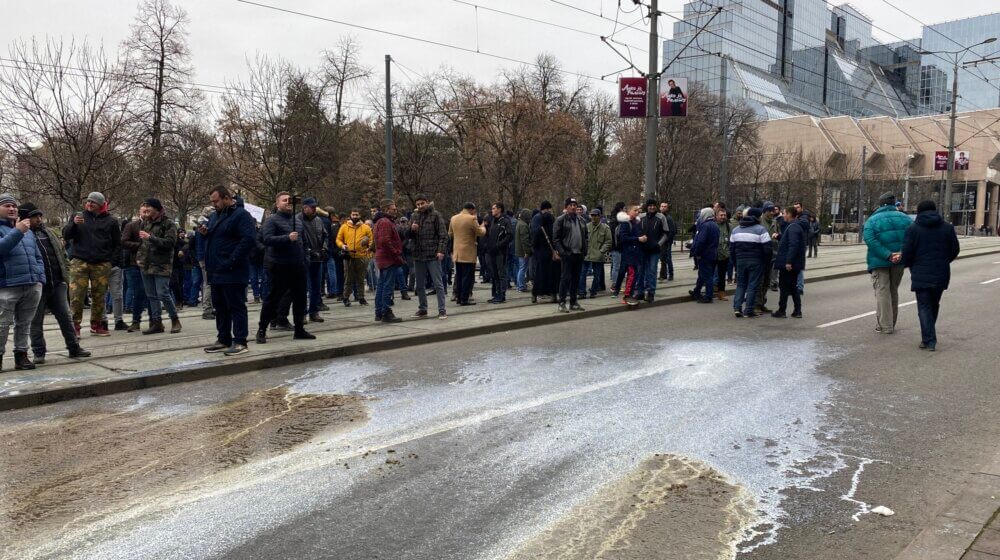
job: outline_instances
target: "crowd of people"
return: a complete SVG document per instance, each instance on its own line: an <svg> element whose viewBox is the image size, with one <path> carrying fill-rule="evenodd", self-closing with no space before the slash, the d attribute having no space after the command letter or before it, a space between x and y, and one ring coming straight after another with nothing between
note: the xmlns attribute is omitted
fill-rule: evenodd
<svg viewBox="0 0 1000 560"><path fill-rule="evenodd" d="M110 215L106 198L99 192L91 193L58 236L46 226L43 211L31 203L20 204L11 194L0 194L0 357L13 325L15 368L28 370L45 360L47 349L41 326L48 311L58 324L70 358L90 356L80 345L82 316L89 305L91 336L111 335L104 308L110 303L116 332L167 333L162 317L165 310L171 334L182 331L178 308L203 305L202 318L214 320L218 339L204 351L232 356L248 352L249 325L248 302L262 303L254 341L266 345L269 330L289 330L295 339L316 339L304 326L324 322L325 300L367 306L366 291L374 291L374 317L380 324L401 322L394 310L396 292L403 301L418 297L414 318L428 318L428 296L436 296L437 318L446 320L448 299L459 306L477 305L473 293L478 264L480 281L491 284L490 304L505 304L508 289L531 293L531 303L553 303L560 314L583 310L581 300L606 292L630 306L655 300L658 283L674 280L673 252L679 229L667 203L650 199L640 206L617 203L607 215L602 207L588 209L574 198L566 198L558 215L549 201L515 213L498 201L482 214L471 201L447 221L427 195L416 195L412 212L404 213L387 199L363 218L360 208L341 215L315 201L279 192L269 215L260 225L239 197L222 185L210 191L210 208L190 233L177 225L157 198L145 199L135 219L123 222ZM690 297L703 304L730 300L727 285L735 285L731 304L736 318L752 318L767 313L776 318L801 317L806 261L818 255L819 223L798 201L783 209L767 200L729 210L719 201L696 215L687 248L699 275ZM934 328L942 292L948 287L948 265L958 254L958 240L930 202L921 203L915 220L898 210L895 197L886 193L864 227L868 266L876 296L876 332L892 334L898 315L898 290L905 266L910 268L922 331L921 348L936 349ZM767 308L769 290L779 291L777 309ZM140 327L145 311L148 328Z"/></svg>

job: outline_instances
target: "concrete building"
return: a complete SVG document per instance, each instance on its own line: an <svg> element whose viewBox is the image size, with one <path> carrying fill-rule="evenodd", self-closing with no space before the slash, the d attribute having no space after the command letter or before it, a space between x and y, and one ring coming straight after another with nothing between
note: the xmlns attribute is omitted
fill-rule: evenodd
<svg viewBox="0 0 1000 560"><path fill-rule="evenodd" d="M811 172L816 183L821 215L838 217L846 223L855 222L862 153L866 151L866 178L868 189L863 205L868 212L881 192L891 190L901 197L908 192L907 209L912 212L920 200L932 197L944 213L945 208L940 199L945 172L935 170L935 151L947 151L949 124L948 115L928 115L901 119L889 117L856 118L845 116L821 118L802 116L768 120L761 125L760 134L763 153L803 154L816 163ZM1000 108L958 113L956 132L956 150L967 152L969 159L968 170L954 171L952 198L948 210L954 225L979 227L985 224L997 230L1000 220Z"/></svg>

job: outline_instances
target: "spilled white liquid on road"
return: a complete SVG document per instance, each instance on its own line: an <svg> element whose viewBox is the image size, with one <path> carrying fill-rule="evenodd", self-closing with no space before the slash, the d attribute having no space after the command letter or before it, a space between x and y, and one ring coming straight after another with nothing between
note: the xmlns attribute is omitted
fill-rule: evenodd
<svg viewBox="0 0 1000 560"><path fill-rule="evenodd" d="M359 394L369 398L370 420L365 426L329 439L322 438L284 454L221 473L154 503L138 505L82 530L64 535L36 555L41 558L71 549L81 558L196 558L220 555L261 533L312 509L334 501L375 469L358 458L404 444L419 449L421 440L439 436L479 439L484 431L511 432L497 456L456 452L464 470L481 474L470 489L480 496L503 496L525 473L559 471L559 477L545 480L545 498L497 522L488 542L463 557L503 558L561 519L608 483L617 480L657 453L689 458L706 463L752 499L754 509L726 544L728 557L774 542L786 518L782 492L790 488L811 488L814 482L858 462L841 454L821 433L824 429L823 408L833 389L832 381L815 372L826 351L812 342L786 341L744 343L729 341L667 342L606 350L523 348L481 356L456 365L415 352L414 360L376 362L362 359L336 360L289 383L292 392L315 394ZM784 356L794 356L793 367L776 368ZM396 491L393 500L414 499ZM224 525L205 521L225 518ZM447 482L423 481L430 486Z"/></svg>

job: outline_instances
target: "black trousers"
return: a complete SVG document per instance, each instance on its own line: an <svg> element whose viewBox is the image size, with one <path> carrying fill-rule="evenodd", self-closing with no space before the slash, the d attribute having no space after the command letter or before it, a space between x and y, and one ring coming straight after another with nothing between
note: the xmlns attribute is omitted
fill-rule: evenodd
<svg viewBox="0 0 1000 560"><path fill-rule="evenodd" d="M281 299L287 291L291 293L293 322L296 329L301 329L304 324L304 316L306 305L306 277L307 271L305 265L280 265L272 266L268 265L268 271L271 281L271 288L262 307L259 325L259 330L266 330L270 323L276 316Z"/></svg>
<svg viewBox="0 0 1000 560"><path fill-rule="evenodd" d="M216 316L217 340L222 344L229 346L236 344L246 345L248 333L248 313L246 305L246 284L213 284L211 292L212 303Z"/></svg>
<svg viewBox="0 0 1000 560"><path fill-rule="evenodd" d="M467 303L472 293L475 270L475 263L456 263L455 284L454 288L457 301L460 305Z"/></svg>
<svg viewBox="0 0 1000 560"><path fill-rule="evenodd" d="M578 286L583 264L584 255L580 254L561 255L561 262L562 266L559 289L559 303L565 303L568 295L571 305L576 305L578 296Z"/></svg>
<svg viewBox="0 0 1000 560"><path fill-rule="evenodd" d="M497 255L486 255L490 266L490 270L492 287L492 297L497 300L505 300L508 285L507 270L507 254L499 254Z"/></svg>
<svg viewBox="0 0 1000 560"><path fill-rule="evenodd" d="M936 346L937 341L936 334L936 322L938 318L943 289L921 289L915 291L918 315L921 331L921 339L924 344L930 346Z"/></svg>
<svg viewBox="0 0 1000 560"><path fill-rule="evenodd" d="M794 313L801 313L801 299L797 287L797 280L799 271L794 269L789 271L784 267L779 270L779 306L777 312L782 313L786 313L787 302L789 295L793 299Z"/></svg>

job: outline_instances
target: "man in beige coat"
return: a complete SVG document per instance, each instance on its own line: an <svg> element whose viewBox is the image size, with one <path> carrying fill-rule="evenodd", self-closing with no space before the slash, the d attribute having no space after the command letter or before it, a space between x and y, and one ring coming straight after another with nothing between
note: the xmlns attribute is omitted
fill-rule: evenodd
<svg viewBox="0 0 1000 560"><path fill-rule="evenodd" d="M458 305L472 305L476 303L470 300L474 283L475 264L477 260L477 238L486 234L486 229L478 223L475 203L468 202L463 206L463 210L451 218L449 229L449 234L453 239L453 258L456 267L455 284L454 289Z"/></svg>

